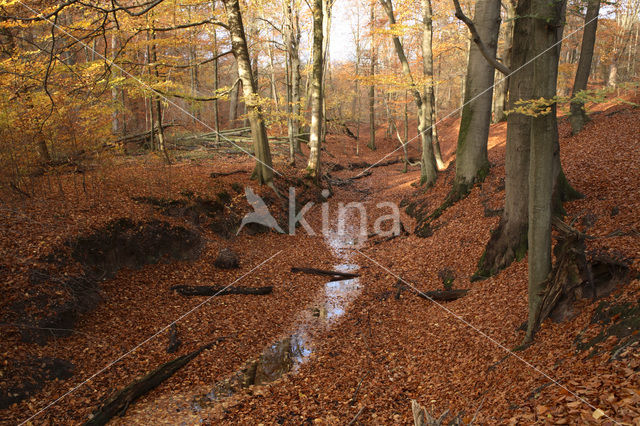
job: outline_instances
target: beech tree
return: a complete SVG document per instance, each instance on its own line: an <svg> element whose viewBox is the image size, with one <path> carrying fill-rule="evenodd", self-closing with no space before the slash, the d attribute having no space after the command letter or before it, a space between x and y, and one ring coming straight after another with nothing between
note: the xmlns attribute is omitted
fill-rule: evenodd
<svg viewBox="0 0 640 426"><path fill-rule="evenodd" d="M370 83L368 94L369 102L369 130L370 136L368 144L369 149L374 150L376 149L376 142L375 133L376 129L375 120L375 85L373 79ZM370 11L370 25L371 29L370 44L370 68L369 72L371 77L375 76L376 54L376 47L374 37L375 19L375 0L371 0Z"/></svg>
<svg viewBox="0 0 640 426"><path fill-rule="evenodd" d="M248 119L250 124L256 165L252 174L252 178L257 180L260 184L267 184L273 187L273 167L266 129L261 106L259 102L256 83L254 77L250 58L239 4L239 0L223 0L227 16L233 54L236 59L239 79L242 83L244 101L247 108Z"/></svg>
<svg viewBox="0 0 640 426"><path fill-rule="evenodd" d="M456 200L466 196L475 182L483 181L488 172L489 166L487 147L491 117L494 76L494 67L484 57L485 53L495 60L500 24L500 0L477 0L475 7L475 12L473 23L479 39L470 46L465 84L465 94L457 145L456 164L456 174L455 179L450 197ZM456 0L456 9L461 18L467 19L462 12ZM483 55L481 51L480 42L486 51Z"/></svg>
<svg viewBox="0 0 640 426"><path fill-rule="evenodd" d="M323 10L326 0L314 0L312 5L313 21L313 59L312 72L310 80L311 104L311 116L309 146L310 152L307 167L307 171L310 176L315 179L319 179L320 169L320 158L321 146L323 113L322 108L323 84L323 17L324 15Z"/></svg>
<svg viewBox="0 0 640 426"><path fill-rule="evenodd" d="M501 3L505 10L505 19L503 24L504 42L498 46L497 56L507 67L511 67L511 60L513 36L513 31L514 21L516 17L515 12L515 0L505 0ZM495 77L496 83L494 89L493 111L492 116L492 122L496 123L506 120L506 115L505 113L507 105L508 85L508 77L506 77L500 71L496 70Z"/></svg>
<svg viewBox="0 0 640 426"><path fill-rule="evenodd" d="M555 103L531 117L529 178L528 225L528 274L529 278L528 291L529 304L528 321L525 343L531 342L537 327L544 290L552 268L551 244L552 195L558 170L554 170L559 162L554 160L554 156L560 156L556 146L558 132ZM533 99L553 99L556 95L559 57L560 53L558 28L562 26L564 0L532 0L531 13L534 18L531 23L533 56L537 58L533 63Z"/></svg>
<svg viewBox="0 0 640 426"><path fill-rule="evenodd" d="M519 0L516 9L516 19L514 24L513 47L511 59L513 69L520 69L509 77L509 94L508 109L513 111L507 118L507 137L505 161L505 201L503 213L497 228L493 231L478 265L478 269L474 277L481 278L490 276L509 265L515 259L522 259L527 251L529 179L529 159L531 120L525 113L516 110L517 102L530 100L533 96L533 66L529 61L534 57L528 40L532 35L530 10L531 0Z"/></svg>
<svg viewBox="0 0 640 426"><path fill-rule="evenodd" d="M585 16L585 23L580 53L580 57L575 77L572 93L572 100L570 106L570 120L573 133L575 134L581 131L588 118L585 111L583 102L576 98L580 91L586 90L592 64L598 21L598 16L600 8L600 0L589 0Z"/></svg>
<svg viewBox="0 0 640 426"><path fill-rule="evenodd" d="M420 135L422 152L421 159L421 175L420 182L428 187L435 183L437 176L437 168L432 141L432 102L431 94L424 89L420 91L415 82L402 43L397 35L392 35L393 44L402 67L402 71L411 92L418 110L418 131ZM431 18L429 9L425 8L423 0L423 41L422 45L423 61L431 56L428 43L425 43L424 38L429 30L424 24L424 20ZM392 0L380 0L388 18L390 27L396 25L395 15L393 9Z"/></svg>

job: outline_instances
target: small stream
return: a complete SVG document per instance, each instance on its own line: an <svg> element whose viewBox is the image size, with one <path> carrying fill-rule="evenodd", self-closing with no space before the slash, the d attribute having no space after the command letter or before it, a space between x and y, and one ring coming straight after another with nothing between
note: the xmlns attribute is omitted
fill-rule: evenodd
<svg viewBox="0 0 640 426"><path fill-rule="evenodd" d="M358 295L361 289L360 278L354 278L327 282L319 293L312 308L301 312L299 318L295 323L292 333L287 337L274 343L266 348L257 359L246 362L243 367L227 379L216 383L211 391L194 399L192 409L197 412L204 407L231 395L249 386L265 384L277 380L287 373L296 371L313 353L315 344L313 332L331 327L334 322L345 314L350 304ZM351 249L357 240L357 233L343 222L338 224L338 229L330 232L324 239L339 262L332 269L341 272L357 272L360 268L353 259L355 255Z"/></svg>

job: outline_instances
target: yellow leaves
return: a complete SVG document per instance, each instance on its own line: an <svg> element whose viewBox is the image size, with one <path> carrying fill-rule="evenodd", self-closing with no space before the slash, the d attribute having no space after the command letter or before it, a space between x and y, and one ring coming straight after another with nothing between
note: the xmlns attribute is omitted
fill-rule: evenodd
<svg viewBox="0 0 640 426"><path fill-rule="evenodd" d="M608 96L615 91L623 89L631 89L639 87L640 83L635 82L621 85L615 88L606 88L580 91L572 97L566 97L558 96L548 99L542 98L526 100L517 100L515 103L516 107L506 112L506 114L517 113L533 117L539 117L550 113L553 105L567 104L573 101L579 102L583 104L590 103L601 103L607 100L611 100L633 106L639 106L630 101L620 98L610 99Z"/></svg>
<svg viewBox="0 0 640 426"><path fill-rule="evenodd" d="M600 409L595 409L597 410L593 411L592 416L594 419L598 420L604 416L606 415L604 411Z"/></svg>

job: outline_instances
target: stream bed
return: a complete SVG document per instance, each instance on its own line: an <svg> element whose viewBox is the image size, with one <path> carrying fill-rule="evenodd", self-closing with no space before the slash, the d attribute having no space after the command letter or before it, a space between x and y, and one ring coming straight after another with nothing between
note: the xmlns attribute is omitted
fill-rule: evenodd
<svg viewBox="0 0 640 426"><path fill-rule="evenodd" d="M205 406L212 404L245 388L256 385L262 385L277 380L287 373L297 371L300 365L307 361L314 351L315 343L315 334L332 326L347 310L352 301L357 297L361 289L360 279L356 278L328 281L319 292L311 308L306 309L299 314L299 318L295 321L290 335L266 347L257 359L249 360L229 378L216 383L208 394L196 396L192 403L192 410L198 412ZM356 255L352 249L358 239L352 227L345 226L344 218L340 218L337 230L331 230L324 240L339 261L332 269L339 272L356 273L361 268L353 259Z"/></svg>

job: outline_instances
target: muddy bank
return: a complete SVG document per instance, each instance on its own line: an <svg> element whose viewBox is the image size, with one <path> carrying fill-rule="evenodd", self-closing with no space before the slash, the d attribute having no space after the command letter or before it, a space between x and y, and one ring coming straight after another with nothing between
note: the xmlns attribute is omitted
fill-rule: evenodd
<svg viewBox="0 0 640 426"><path fill-rule="evenodd" d="M42 259L42 267L29 269L28 281L30 288L9 306L2 315L2 322L16 324L23 341L42 345L52 337L69 336L78 317L95 308L100 301L100 282L113 277L122 268L138 269L143 266L165 261L194 260L198 258L204 244L198 232L182 227L177 227L161 221L135 222L128 219L118 219L88 235L70 240Z"/></svg>

